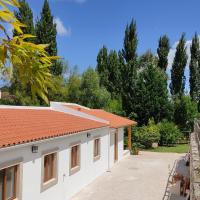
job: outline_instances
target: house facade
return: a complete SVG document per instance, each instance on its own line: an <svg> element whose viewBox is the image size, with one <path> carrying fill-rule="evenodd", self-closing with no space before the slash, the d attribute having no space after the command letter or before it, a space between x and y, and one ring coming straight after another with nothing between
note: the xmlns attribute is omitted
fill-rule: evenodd
<svg viewBox="0 0 200 200"><path fill-rule="evenodd" d="M120 126L117 130L117 139L111 135L116 134L116 129L111 127L110 122L102 118L89 114L74 110L70 111L67 106L53 104L50 108L19 107L5 106L0 106L0 200L8 200L12 199L27 200L65 200L69 199L82 188L91 182L97 177L111 168L115 161L122 159L124 155L123 141L124 137L124 128Z"/></svg>

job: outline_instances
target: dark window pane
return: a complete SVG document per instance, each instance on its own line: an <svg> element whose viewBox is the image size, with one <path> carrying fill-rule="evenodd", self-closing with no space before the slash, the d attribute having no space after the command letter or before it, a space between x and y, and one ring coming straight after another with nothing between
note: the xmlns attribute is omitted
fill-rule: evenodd
<svg viewBox="0 0 200 200"><path fill-rule="evenodd" d="M14 193L15 177L15 168L13 167L6 169L6 178L7 176L6 185L6 200L9 199L14 198Z"/></svg>
<svg viewBox="0 0 200 200"><path fill-rule="evenodd" d="M79 165L79 152L78 154L79 150L79 146L77 145L78 146L73 146L71 149L71 168L73 168Z"/></svg>
<svg viewBox="0 0 200 200"><path fill-rule="evenodd" d="M4 174L3 170L0 170L0 200L3 200L3 184Z"/></svg>
<svg viewBox="0 0 200 200"><path fill-rule="evenodd" d="M52 179L53 177L54 179L54 175L55 161L55 154L49 154L51 155L46 155L44 158L44 182L46 182Z"/></svg>

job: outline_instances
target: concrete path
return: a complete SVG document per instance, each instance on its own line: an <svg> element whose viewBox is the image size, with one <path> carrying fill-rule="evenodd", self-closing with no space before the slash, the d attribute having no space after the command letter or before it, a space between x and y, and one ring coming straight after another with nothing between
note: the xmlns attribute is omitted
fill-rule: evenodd
<svg viewBox="0 0 200 200"><path fill-rule="evenodd" d="M136 156L130 156L125 158L114 166L111 170L111 172L107 172L90 184L71 199L73 200L162 200L170 171L173 166L175 160L179 158L184 155L171 153L140 152L140 155Z"/></svg>

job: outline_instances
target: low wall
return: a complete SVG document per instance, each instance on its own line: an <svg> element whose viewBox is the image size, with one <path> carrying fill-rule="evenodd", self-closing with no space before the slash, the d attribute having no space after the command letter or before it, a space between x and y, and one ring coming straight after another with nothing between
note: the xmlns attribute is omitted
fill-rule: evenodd
<svg viewBox="0 0 200 200"><path fill-rule="evenodd" d="M200 132L199 121L195 121L194 130L194 131L195 132L191 133L190 140L190 199L193 200L200 200L200 139Z"/></svg>

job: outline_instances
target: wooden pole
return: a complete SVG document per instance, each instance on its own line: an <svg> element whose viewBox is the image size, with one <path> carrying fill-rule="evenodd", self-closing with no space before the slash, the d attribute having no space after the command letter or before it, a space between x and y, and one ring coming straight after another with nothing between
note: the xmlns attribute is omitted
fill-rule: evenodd
<svg viewBox="0 0 200 200"><path fill-rule="evenodd" d="M128 148L131 152L132 148L132 143L131 134L132 136L131 131L131 126L129 126L128 129Z"/></svg>

